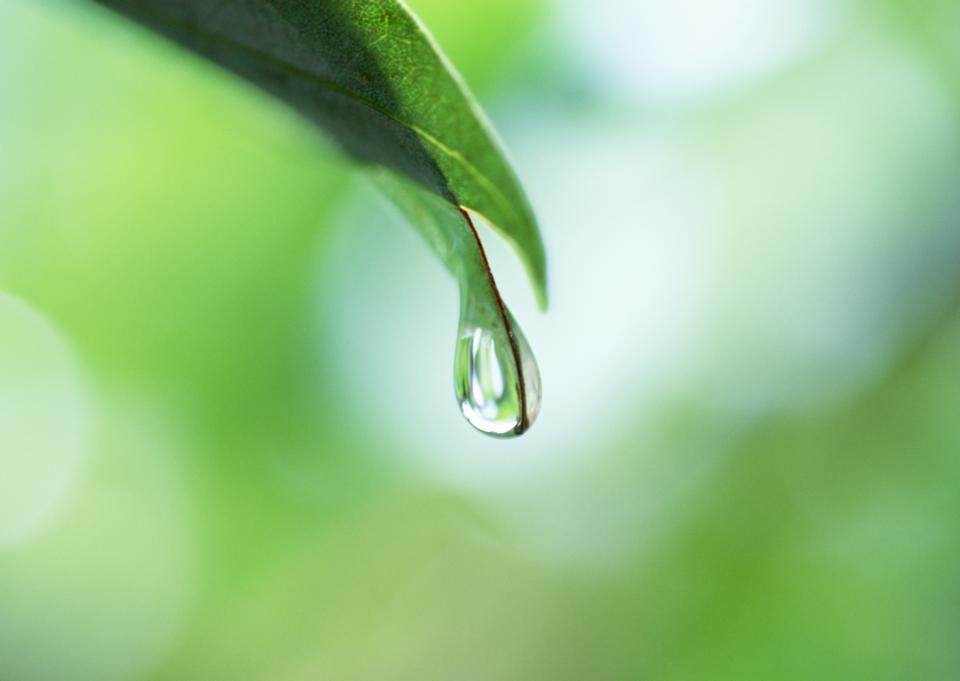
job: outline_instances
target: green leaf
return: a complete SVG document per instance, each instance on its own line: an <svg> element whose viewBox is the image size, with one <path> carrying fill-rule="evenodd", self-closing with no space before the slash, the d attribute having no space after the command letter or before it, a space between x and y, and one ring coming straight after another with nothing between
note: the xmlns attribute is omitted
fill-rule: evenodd
<svg viewBox="0 0 960 681"><path fill-rule="evenodd" d="M492 130L470 93L417 18L397 0L94 0L136 20L226 68L274 95L326 130L344 151L358 160L392 170L455 207L462 207L479 215L512 244L526 267L541 306L546 307L546 271L544 250L533 212ZM455 260L444 260L458 278L473 267L461 267ZM464 232L467 226L457 219L445 222L447 230Z"/></svg>

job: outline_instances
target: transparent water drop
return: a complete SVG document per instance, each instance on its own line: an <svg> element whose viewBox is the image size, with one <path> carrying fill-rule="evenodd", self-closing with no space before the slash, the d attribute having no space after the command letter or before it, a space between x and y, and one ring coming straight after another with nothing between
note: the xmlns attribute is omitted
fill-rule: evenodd
<svg viewBox="0 0 960 681"><path fill-rule="evenodd" d="M461 315L455 352L454 373L456 399L464 416L473 427L486 434L499 437L513 437L523 434L533 423L539 412L541 396L541 382L538 366L527 341L512 316L505 310L508 323L503 324L503 315L485 309L466 293L461 295Z"/></svg>

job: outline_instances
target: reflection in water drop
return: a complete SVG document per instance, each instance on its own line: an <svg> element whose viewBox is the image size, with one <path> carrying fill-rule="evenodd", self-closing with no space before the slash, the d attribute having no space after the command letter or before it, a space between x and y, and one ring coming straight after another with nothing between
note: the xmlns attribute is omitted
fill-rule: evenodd
<svg viewBox="0 0 960 681"><path fill-rule="evenodd" d="M498 437L513 437L523 434L537 417L540 405L541 385L539 371L530 347L512 316L507 313L508 327L496 315L483 315L482 310L468 294L462 294L460 325L455 353L454 375L456 396L464 417L479 431ZM483 321L484 316L493 321Z"/></svg>

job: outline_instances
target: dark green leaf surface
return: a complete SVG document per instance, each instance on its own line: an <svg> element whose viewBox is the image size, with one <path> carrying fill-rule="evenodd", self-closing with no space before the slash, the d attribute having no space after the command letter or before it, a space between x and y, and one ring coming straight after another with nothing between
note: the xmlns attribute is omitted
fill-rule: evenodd
<svg viewBox="0 0 960 681"><path fill-rule="evenodd" d="M536 222L527 200L480 109L421 24L400 1L385 0L96 0L146 25L267 90L328 131L345 152L360 160L394 170L451 204L478 213L514 246L529 272L540 303L546 305L545 255ZM446 228L454 231L466 229L462 221L452 221Z"/></svg>

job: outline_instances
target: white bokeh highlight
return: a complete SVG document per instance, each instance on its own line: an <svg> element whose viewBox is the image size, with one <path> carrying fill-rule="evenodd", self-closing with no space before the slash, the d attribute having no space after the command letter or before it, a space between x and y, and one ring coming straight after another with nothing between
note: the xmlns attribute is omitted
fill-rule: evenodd
<svg viewBox="0 0 960 681"><path fill-rule="evenodd" d="M609 89L629 98L640 98L661 102L685 101L715 94L798 61L811 53L829 37L846 13L847 3L840 0L623 0L565 0L558 4L565 35L579 47L580 56L591 64L590 74Z"/></svg>
<svg viewBox="0 0 960 681"><path fill-rule="evenodd" d="M66 512L45 532L0 553L0 678L21 681L124 681L147 678L171 655L183 635L191 601L195 597L196 547L180 457L187 457L187 443L176 421L160 403L134 391L102 388L95 452Z"/></svg>
<svg viewBox="0 0 960 681"><path fill-rule="evenodd" d="M82 370L68 343L57 329L35 309L12 295L0 292L0 551L43 531L63 508L80 473L90 434L90 404Z"/></svg>

